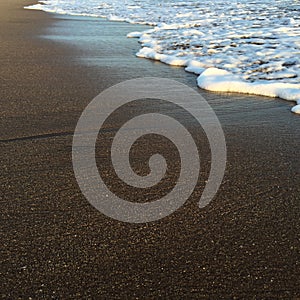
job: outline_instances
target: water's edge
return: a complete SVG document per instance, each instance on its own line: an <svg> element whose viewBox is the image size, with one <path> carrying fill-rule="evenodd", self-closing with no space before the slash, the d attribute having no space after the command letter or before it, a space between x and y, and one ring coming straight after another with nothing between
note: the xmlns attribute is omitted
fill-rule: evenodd
<svg viewBox="0 0 300 300"><path fill-rule="evenodd" d="M228 92L259 95L270 97L278 97L282 99L296 102L296 106L292 108L292 112L300 114L300 85L293 83L280 83L272 82L268 83L256 81L257 82L252 82L246 81L228 71L214 67L208 67L196 60L192 59L181 58L173 55L168 55L157 52L151 45L152 41L148 34L156 30L154 26L153 29L147 30L143 32L133 32L128 34L127 37L132 38L138 38L142 48L138 52L136 56L156 60L169 65L185 67L185 71L197 74L198 75L197 84L200 88L210 91L221 92ZM99 17L93 14L66 13L61 11L52 11L44 5L38 4L37 5L29 6L24 9L30 9L43 10L52 13L73 15L82 16ZM126 21L130 23L139 23L127 20L112 18L112 21ZM110 19L107 16L99 16L102 18ZM155 24L147 24L152 26Z"/></svg>

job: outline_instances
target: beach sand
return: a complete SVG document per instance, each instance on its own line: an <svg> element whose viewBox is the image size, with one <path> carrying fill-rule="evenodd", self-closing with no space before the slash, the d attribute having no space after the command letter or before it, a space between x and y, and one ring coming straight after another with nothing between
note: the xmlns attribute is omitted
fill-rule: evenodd
<svg viewBox="0 0 300 300"><path fill-rule="evenodd" d="M292 104L283 100L233 94L222 94L199 91L216 111L224 130L228 149L227 169L221 188L212 203L203 210L197 209L197 203L205 182L204 177L187 203L172 215L157 222L137 225L121 223L106 217L91 206L81 193L74 177L72 166L72 136L79 117L87 104L104 89L124 80L146 76L163 77L177 80L195 88L197 78L181 69L134 57L139 46L135 39L126 39L126 33L137 30L139 26L88 18L58 16L35 11L22 10L22 6L31 2L16 0L0 0L0 85L0 117L0 190L1 208L0 227L1 295L3 299L47 299L202 298L287 298L300 297L300 187L299 182L300 118L289 111ZM117 121L109 125L112 132L119 125ZM202 175L207 174L208 165L204 162ZM189 126L197 134L192 121ZM203 156L207 155L207 149L203 147ZM161 106L161 111L169 108ZM200 134L198 143L202 143Z"/></svg>

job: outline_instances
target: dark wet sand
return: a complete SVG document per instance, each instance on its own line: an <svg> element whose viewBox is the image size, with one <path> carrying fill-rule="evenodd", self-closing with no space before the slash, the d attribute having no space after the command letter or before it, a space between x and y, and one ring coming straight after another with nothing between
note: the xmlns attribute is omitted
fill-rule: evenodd
<svg viewBox="0 0 300 300"><path fill-rule="evenodd" d="M300 187L299 182L300 118L289 112L291 105L286 101L240 95L222 95L200 91L217 112L225 132L228 149L228 164L223 184L215 200L201 212L196 206L204 184L202 180L187 204L169 217L154 223L138 225L120 223L106 217L94 209L81 194L74 177L71 158L72 135L80 114L93 97L109 86L127 79L144 76L172 77L195 88L195 76L180 69L133 57L139 46L136 41L125 39L124 34L137 28L127 24L73 17L61 17L21 9L26 2L20 0L0 1L0 101L1 105L0 116L0 190L1 212L0 227L1 294L3 299L87 299L228 298L300 298ZM117 122L110 127L117 127Z"/></svg>

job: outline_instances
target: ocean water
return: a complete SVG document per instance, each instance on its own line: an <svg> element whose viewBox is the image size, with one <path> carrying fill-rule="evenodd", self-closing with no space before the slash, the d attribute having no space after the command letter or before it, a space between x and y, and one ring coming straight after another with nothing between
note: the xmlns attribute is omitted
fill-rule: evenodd
<svg viewBox="0 0 300 300"><path fill-rule="evenodd" d="M292 111L300 114L300 1L296 0L210 0L167 1L159 0L64 0L48 0L26 8L37 9L62 14L81 15L106 18L110 20L153 25L152 29L142 32L129 33L128 37L138 38L141 45L141 49L136 56L158 60L168 64L185 67L187 71L195 73L199 75L197 82L199 87L213 91L238 92L276 97L297 102Z"/></svg>

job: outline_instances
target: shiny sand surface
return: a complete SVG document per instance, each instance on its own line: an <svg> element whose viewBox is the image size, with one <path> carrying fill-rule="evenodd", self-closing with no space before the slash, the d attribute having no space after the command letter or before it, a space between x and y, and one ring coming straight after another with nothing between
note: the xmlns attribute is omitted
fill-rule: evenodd
<svg viewBox="0 0 300 300"><path fill-rule="evenodd" d="M300 145L300 118L288 110L293 105L285 101L234 94L228 95L198 91L207 99L218 115L225 133L228 150L228 158L226 174L218 195L210 205L201 211L196 206L204 185L208 164L203 164L202 178L194 193L184 206L172 215L158 222L137 225L120 223L106 217L92 207L81 194L73 173L71 155L73 134L78 118L87 104L104 89L124 80L144 76L164 77L174 79L195 87L195 77L181 69L133 57L139 46L135 40L126 39L125 34L138 28L131 25L87 18L56 16L21 9L26 2L18 0L6 1L0 0L0 62L0 104L0 199L1 203L0 228L1 295L3 299L87 299L228 298L291 298L300 296L300 217L299 155ZM148 147L160 147L175 167L176 162L160 140ZM187 121L201 146L204 141L192 122ZM122 117L109 124L108 136L117 129ZM146 154L142 151L136 157L137 166ZM208 150L203 146L202 156L207 159ZM170 188L167 180L160 193ZM170 109L162 105L157 108L162 111ZM138 112L143 110L138 106L133 108ZM173 112L185 119L180 112Z"/></svg>

